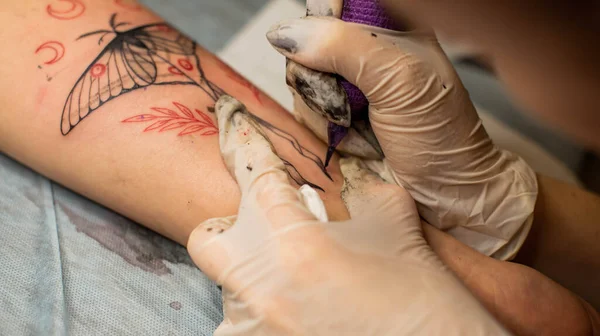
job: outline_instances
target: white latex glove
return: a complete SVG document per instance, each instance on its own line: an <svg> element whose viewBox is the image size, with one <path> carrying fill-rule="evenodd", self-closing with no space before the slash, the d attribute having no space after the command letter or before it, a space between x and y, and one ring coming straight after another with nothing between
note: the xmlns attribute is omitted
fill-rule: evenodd
<svg viewBox="0 0 600 336"><path fill-rule="evenodd" d="M220 335L453 335L501 335L506 333L442 264L424 241L416 208L409 194L401 188L384 182L361 167L357 159L345 160L342 168L347 184L343 193L353 219L345 222L321 222L315 215L324 206L314 191L301 193L291 186L282 161L273 153L271 147L241 103L225 95L216 103L216 113L219 125L221 151L227 167L235 177L242 191L241 204L237 218L214 219L204 222L195 229L188 242L188 251L201 270L223 287L225 320L215 334Z"/></svg>
<svg viewBox="0 0 600 336"><path fill-rule="evenodd" d="M386 157L382 166L370 168L383 170L387 179L407 189L415 200L420 214L426 221L486 255L505 260L511 258L516 254L530 230L537 193L537 182L535 174L525 162L516 155L496 148L488 136L469 98L468 94L433 34L422 31L403 33L343 21L330 17L309 17L281 22L268 32L267 37L273 46L286 57L311 69L339 74L361 89L370 102L369 117L374 132ZM296 115L322 139L326 141L325 120L316 113L310 111L301 99L296 99ZM288 84L294 87L294 77L305 75L288 67ZM353 152L353 146L346 144L345 151L364 156L364 145ZM342 0L321 0L321 7L325 3L334 4Z"/></svg>

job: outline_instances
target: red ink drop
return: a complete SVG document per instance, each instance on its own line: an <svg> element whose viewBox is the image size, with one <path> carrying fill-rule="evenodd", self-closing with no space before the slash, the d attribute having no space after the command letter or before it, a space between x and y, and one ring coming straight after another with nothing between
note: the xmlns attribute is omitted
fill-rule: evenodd
<svg viewBox="0 0 600 336"><path fill-rule="evenodd" d="M65 49L64 45L60 42L56 41L48 41L39 46L34 53L37 54L44 49L48 49L53 51L54 53L54 57L48 61L44 62L44 64L49 65L51 65L59 61L63 58L65 53Z"/></svg>
<svg viewBox="0 0 600 336"><path fill-rule="evenodd" d="M106 65L98 63L94 65L93 65L90 71L91 76L94 78L98 78L105 74L106 70Z"/></svg>
<svg viewBox="0 0 600 336"><path fill-rule="evenodd" d="M181 70L180 70L177 68L173 66L172 66L168 68L168 70L171 74L176 75L184 75Z"/></svg>
<svg viewBox="0 0 600 336"><path fill-rule="evenodd" d="M70 20L75 19L83 15L86 9L85 5L79 0L55 0L62 2L67 2L71 4L70 8L63 10L58 10L54 9L53 5L49 4L46 8L47 13L52 17L61 20Z"/></svg>
<svg viewBox="0 0 600 336"><path fill-rule="evenodd" d="M185 59L180 59L179 58L178 63L184 70L189 71L190 71L194 69L194 67L189 60Z"/></svg>

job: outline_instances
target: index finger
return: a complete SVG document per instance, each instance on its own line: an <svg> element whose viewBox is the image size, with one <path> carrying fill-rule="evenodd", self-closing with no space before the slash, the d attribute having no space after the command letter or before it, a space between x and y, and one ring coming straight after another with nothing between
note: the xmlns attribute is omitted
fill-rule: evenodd
<svg viewBox="0 0 600 336"><path fill-rule="evenodd" d="M229 96L223 96L217 102L215 108L219 126L221 152L226 165L239 184L242 194L242 203L239 214L239 218L262 216L266 218L255 218L255 220L265 219L271 224L271 229L293 224L302 221L315 219L305 205L299 192L290 184L284 162L276 155L273 147L257 122L257 117L250 114L242 103Z"/></svg>

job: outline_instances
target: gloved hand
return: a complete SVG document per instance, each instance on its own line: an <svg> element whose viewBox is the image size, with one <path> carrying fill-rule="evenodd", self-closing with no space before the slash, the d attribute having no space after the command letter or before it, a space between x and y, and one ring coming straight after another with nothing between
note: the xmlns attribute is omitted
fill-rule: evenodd
<svg viewBox="0 0 600 336"><path fill-rule="evenodd" d="M357 159L345 160L342 169L346 182L343 194L353 219L345 222L327 222L322 203L315 191L309 188L301 193L290 185L284 166L241 103L225 95L215 105L219 127L221 151L226 165L239 184L242 192L241 204L237 218L214 219L204 222L195 229L188 242L188 251L201 270L223 287L225 320L215 335L400 335L404 334L445 335L501 335L506 333L442 264L423 239L418 213L410 195L400 187L385 183L362 167Z"/></svg>
<svg viewBox="0 0 600 336"><path fill-rule="evenodd" d="M465 89L433 34L427 31L397 32L343 21L330 17L307 17L283 22L273 27L266 36L276 49L288 58L309 68L325 72L339 74L362 90L370 102L369 117L374 132L385 155L384 164L370 168L383 170L387 179L407 189L416 201L420 215L431 224L447 232L466 244L489 256L504 260L512 258L521 246L529 231L533 218L533 211L537 195L537 181L534 173L522 159L512 153L496 148L486 133ZM297 119L304 121L324 141L326 135L324 119L309 109L299 98L295 100ZM303 71L288 70L288 85L307 80L290 80L290 77L304 77ZM363 155L363 146L355 153L351 145L340 148L357 155ZM333 6L342 0L321 0L321 7L328 3ZM295 87L296 92L307 89Z"/></svg>

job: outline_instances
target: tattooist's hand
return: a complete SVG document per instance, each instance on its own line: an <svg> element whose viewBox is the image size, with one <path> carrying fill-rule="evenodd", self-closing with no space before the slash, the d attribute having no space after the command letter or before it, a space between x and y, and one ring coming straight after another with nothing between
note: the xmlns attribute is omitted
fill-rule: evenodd
<svg viewBox="0 0 600 336"><path fill-rule="evenodd" d="M284 166L241 103L225 95L216 104L222 154L227 167L235 177L242 191L242 200L237 218L215 219L204 222L196 228L189 239L188 250L196 263L210 278L223 285L225 320L215 334L222 335L398 335L406 334L442 335L501 334L506 333L442 264L425 242L415 205L409 194L400 187L385 183L362 167L357 159L345 160L341 167L347 182L343 194L353 219L345 222L326 222L321 200L314 191L299 192L290 185Z"/></svg>
<svg viewBox="0 0 600 336"><path fill-rule="evenodd" d="M369 120L386 158L379 168L387 173L387 178L408 190L417 203L419 212L429 223L445 231L484 254L500 259L509 259L515 255L529 231L537 192L536 176L523 160L514 154L496 148L486 133L466 91L436 39L430 32L416 31L405 33L345 22L331 17L308 17L282 22L268 32L267 37L273 46L286 57L311 69L339 74L362 90L370 102ZM322 139L325 132L315 131ZM311 118L318 118L314 112Z"/></svg>

